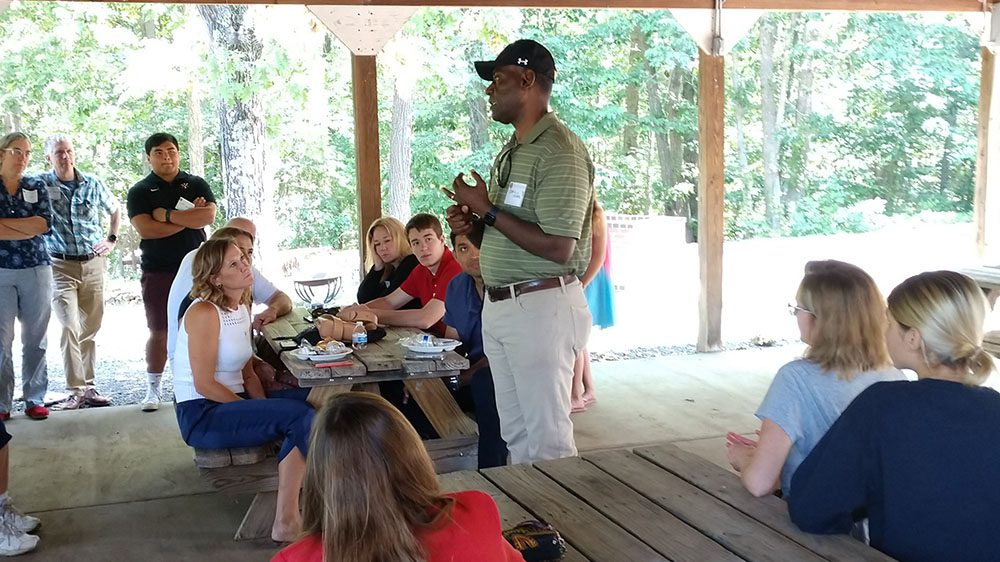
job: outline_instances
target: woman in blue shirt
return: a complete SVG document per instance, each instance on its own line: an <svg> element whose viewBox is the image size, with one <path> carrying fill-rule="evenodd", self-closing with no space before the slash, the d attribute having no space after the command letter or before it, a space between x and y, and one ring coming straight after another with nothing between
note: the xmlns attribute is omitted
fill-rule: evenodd
<svg viewBox="0 0 1000 562"><path fill-rule="evenodd" d="M994 369L994 359L982 348L986 300L976 283L964 275L949 271L936 271L913 276L894 289L888 298L887 346L895 366L915 371L919 380L876 383L859 395L795 472L789 504L791 519L806 532L847 533L855 520L868 516L871 545L901 561L1000 561L996 517L1000 506L1000 393L981 386Z"/></svg>
<svg viewBox="0 0 1000 562"><path fill-rule="evenodd" d="M47 419L48 411L44 406L44 395L48 384L45 357L45 336L50 317L52 281L51 264L43 236L50 229L51 217L48 194L42 181L24 176L31 153L31 143L24 133L14 132L0 138L0 181L4 189L0 190L0 420L8 420L11 414L14 385L14 373L12 364L14 323L18 319L21 325L23 394L26 404L26 415L34 419Z"/></svg>

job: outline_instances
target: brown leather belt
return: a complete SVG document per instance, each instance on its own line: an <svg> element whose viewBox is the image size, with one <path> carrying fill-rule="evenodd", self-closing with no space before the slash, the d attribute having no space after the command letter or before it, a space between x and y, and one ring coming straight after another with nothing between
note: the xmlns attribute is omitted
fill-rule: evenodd
<svg viewBox="0 0 1000 562"><path fill-rule="evenodd" d="M51 257L62 260L75 261L85 262L90 260L97 256L95 253L90 253L83 255L68 255L60 253L54 252L50 252Z"/></svg>
<svg viewBox="0 0 1000 562"><path fill-rule="evenodd" d="M491 302L496 302L519 296L523 294L559 287L562 285L568 285L577 280L576 276L570 275L565 276L531 280L497 287L488 287L486 290Z"/></svg>

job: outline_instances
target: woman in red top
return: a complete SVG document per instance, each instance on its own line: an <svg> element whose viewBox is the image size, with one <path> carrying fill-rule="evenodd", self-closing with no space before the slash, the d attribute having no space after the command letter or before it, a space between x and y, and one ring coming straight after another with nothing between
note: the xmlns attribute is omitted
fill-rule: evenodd
<svg viewBox="0 0 1000 562"><path fill-rule="evenodd" d="M317 415L314 422L303 492L303 530L306 537L279 552L271 562L379 562L389 560L403 562L444 562L472 560L479 562L523 562L522 556L502 537L498 510L491 497L479 491L442 494L431 461L418 435L402 414L381 397L370 393L356 392L335 396Z"/></svg>

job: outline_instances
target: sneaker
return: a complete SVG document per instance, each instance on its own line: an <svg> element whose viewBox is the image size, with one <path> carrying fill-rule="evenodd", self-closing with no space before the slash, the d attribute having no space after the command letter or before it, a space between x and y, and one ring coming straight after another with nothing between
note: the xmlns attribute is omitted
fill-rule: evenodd
<svg viewBox="0 0 1000 562"><path fill-rule="evenodd" d="M17 508L13 506L12 502L8 499L0 508L0 520L8 521L17 529L25 533L29 533L38 528L41 523L40 519L32 516L21 513Z"/></svg>
<svg viewBox="0 0 1000 562"><path fill-rule="evenodd" d="M46 419L49 415L49 410L45 407L41 405L36 405L26 408L25 413L29 418L37 420L42 420Z"/></svg>
<svg viewBox="0 0 1000 562"><path fill-rule="evenodd" d="M63 401L56 404L51 408L54 410L60 411L73 410L77 410L85 405L85 400L83 396L73 394Z"/></svg>
<svg viewBox="0 0 1000 562"><path fill-rule="evenodd" d="M0 555L7 556L13 556L25 553L34 549L37 545L39 541L39 537L27 534L14 526L11 520L3 517L0 521Z"/></svg>
<svg viewBox="0 0 1000 562"><path fill-rule="evenodd" d="M147 388L147 394L140 405L142 411L149 412L158 410L161 399L160 390L151 385Z"/></svg>
<svg viewBox="0 0 1000 562"><path fill-rule="evenodd" d="M111 399L102 395L93 387L88 387L83 396L86 405L93 407L101 407L111 405Z"/></svg>

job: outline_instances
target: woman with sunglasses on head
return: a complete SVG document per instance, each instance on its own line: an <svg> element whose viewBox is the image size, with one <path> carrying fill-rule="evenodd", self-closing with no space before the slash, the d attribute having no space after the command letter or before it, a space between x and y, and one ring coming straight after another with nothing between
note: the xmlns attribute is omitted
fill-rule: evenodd
<svg viewBox="0 0 1000 562"><path fill-rule="evenodd" d="M889 318L886 335L889 352L896 367L915 371L918 381L875 384L857 397L802 464L792 482L795 491L789 503L791 519L805 531L819 533L846 533L857 518L868 517L872 546L901 561L1000 561L996 519L1000 504L1000 393L981 386L995 369L994 359L982 348L986 300L974 280L953 271L921 273L904 281L888 295Z"/></svg>
<svg viewBox="0 0 1000 562"><path fill-rule="evenodd" d="M446 494L441 491L430 459L418 435L400 412L378 395L353 391L333 397L317 415L309 444L310 451L303 492L303 539L277 553L271 562L305 562L340 561L363 562L437 562L474 560L478 562L523 562L523 557L502 537L497 506L490 496L477 490Z"/></svg>
<svg viewBox="0 0 1000 562"><path fill-rule="evenodd" d="M232 238L214 238L203 243L197 251L192 265L193 285L190 293L195 299L182 318L178 327L175 352L170 364L173 372L177 422L183 439L191 447L213 449L249 447L267 444L280 439L282 443L278 456L277 503L271 538L280 542L293 540L300 531L299 497L314 410L305 401L283 398L267 398L252 365L251 320L250 314L252 271L248 258Z"/></svg>
<svg viewBox="0 0 1000 562"><path fill-rule="evenodd" d="M45 338L51 312L52 270L51 261L43 236L49 229L52 217L47 190L41 179L24 177L31 152L30 140L23 133L15 132L0 138L0 180L4 188L0 193L0 420L10 420L15 380L12 360L15 319L19 320L22 349L21 371L26 415L33 419L46 419L49 413L43 403L48 383L45 356Z"/></svg>
<svg viewBox="0 0 1000 562"><path fill-rule="evenodd" d="M796 296L796 304L788 306L797 321L801 339L808 346L802 357L785 365L779 370L755 415L762 421L758 440L754 441L733 433L727 436L727 456L734 469L740 472L742 482L751 494L760 497L780 489L784 497L795 496L791 481L798 466L840 414L860 392L875 382L904 379L902 373L892 367L884 338L886 318L883 298L871 277L858 267L841 261L809 262Z"/></svg>

